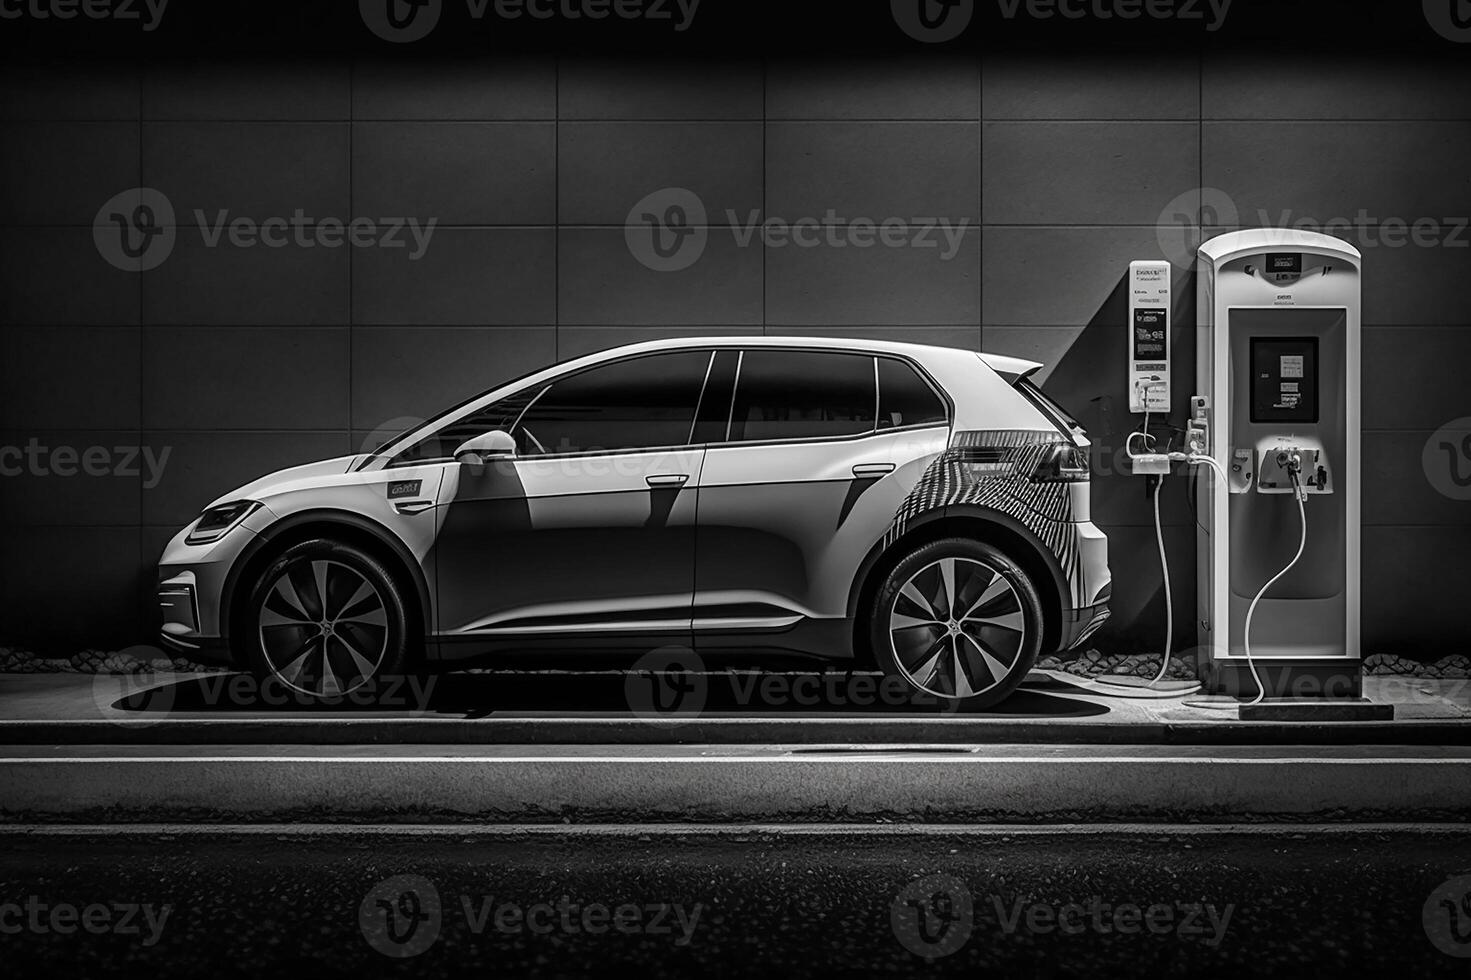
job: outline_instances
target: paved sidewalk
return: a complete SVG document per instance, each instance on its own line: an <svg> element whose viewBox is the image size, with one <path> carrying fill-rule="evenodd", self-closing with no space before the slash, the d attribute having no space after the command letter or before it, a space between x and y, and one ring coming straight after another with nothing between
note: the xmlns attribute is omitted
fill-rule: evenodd
<svg viewBox="0 0 1471 980"><path fill-rule="evenodd" d="M330 744L799 744L898 743L979 745L1000 743L1175 744L1471 744L1471 681L1366 677L1365 694L1370 701L1395 707L1391 722L1241 722L1233 711L1201 706L1203 699L1116 687L1063 674L1037 674L1010 700L992 710L951 712L935 705L890 703L875 693L874 677L777 673L766 692L775 702L763 702L757 674L705 674L699 701L671 714L658 714L639 693L645 679L608 671L594 674L531 673L455 674L422 680L425 687L401 686L393 710L349 704L337 709L263 702L248 677L225 674L90 675L80 674L0 675L0 744Z"/></svg>
<svg viewBox="0 0 1471 980"><path fill-rule="evenodd" d="M782 745L662 746L463 746L19 746L0 750L0 819L15 822L547 822L920 821L941 822L1280 821L1465 820L1471 812L1471 747L1001 745L981 748L911 745L819 747Z"/></svg>

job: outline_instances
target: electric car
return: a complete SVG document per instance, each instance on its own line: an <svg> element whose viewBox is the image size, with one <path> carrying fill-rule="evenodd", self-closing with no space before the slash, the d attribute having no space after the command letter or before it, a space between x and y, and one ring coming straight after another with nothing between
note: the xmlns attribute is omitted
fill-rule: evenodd
<svg viewBox="0 0 1471 980"><path fill-rule="evenodd" d="M1030 381L1038 363L956 349L889 342L742 337L665 340L616 348L564 362L494 388L366 452L278 471L216 499L168 544L158 569L163 641L197 659L230 664L328 702L392 675L530 658L546 664L573 656L602 666L658 648L691 648L703 659L792 655L879 668L937 699L997 703L1019 684L1039 655L1078 645L1106 620L1110 593L1106 537L1090 522L1088 441L1080 425Z"/></svg>

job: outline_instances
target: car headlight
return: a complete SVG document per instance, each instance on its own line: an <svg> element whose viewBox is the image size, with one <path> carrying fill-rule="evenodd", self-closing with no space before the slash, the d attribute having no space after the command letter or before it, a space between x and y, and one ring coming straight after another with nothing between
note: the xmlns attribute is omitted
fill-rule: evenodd
<svg viewBox="0 0 1471 980"><path fill-rule="evenodd" d="M212 507L203 512L185 539L187 544L202 544L217 541L224 536L260 505L257 501L243 500L226 503Z"/></svg>

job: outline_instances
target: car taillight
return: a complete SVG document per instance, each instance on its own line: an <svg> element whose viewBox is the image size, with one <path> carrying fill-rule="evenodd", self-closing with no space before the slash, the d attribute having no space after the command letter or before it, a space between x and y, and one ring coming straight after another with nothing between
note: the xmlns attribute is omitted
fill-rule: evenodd
<svg viewBox="0 0 1471 980"><path fill-rule="evenodd" d="M1035 482L1088 482L1090 478L1090 463L1087 450L1071 444L1058 443L1051 446L1043 456L1032 477Z"/></svg>

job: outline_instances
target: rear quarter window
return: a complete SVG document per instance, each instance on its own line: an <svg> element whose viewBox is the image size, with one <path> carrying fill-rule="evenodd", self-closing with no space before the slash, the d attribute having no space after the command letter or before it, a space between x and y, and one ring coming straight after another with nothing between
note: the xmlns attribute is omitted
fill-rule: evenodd
<svg viewBox="0 0 1471 980"><path fill-rule="evenodd" d="M878 415L879 430L909 426L946 423L949 419L948 408L944 401L929 383L908 363L894 358L880 357L878 363L879 404Z"/></svg>

